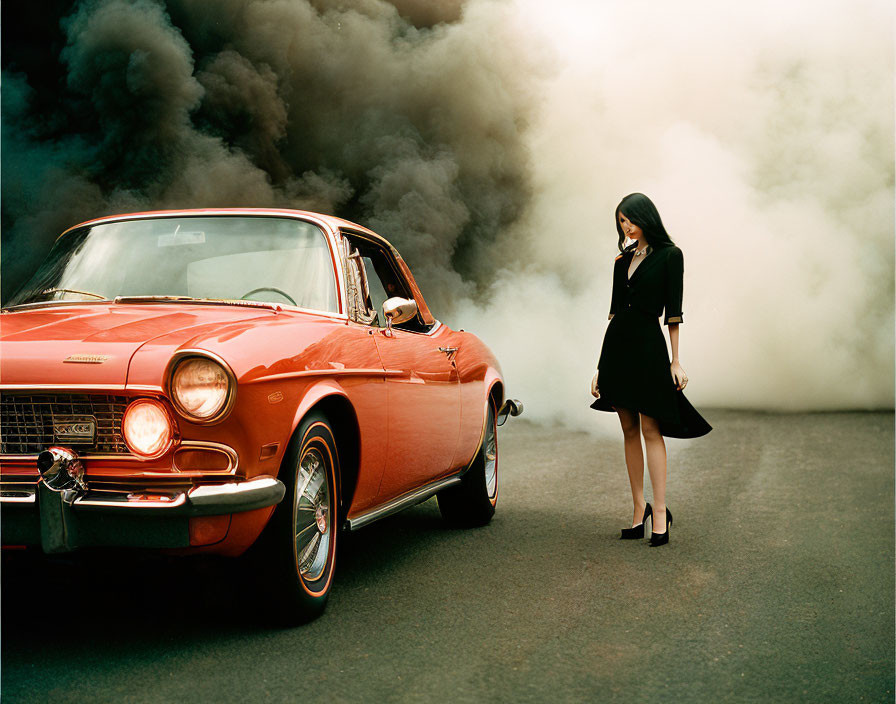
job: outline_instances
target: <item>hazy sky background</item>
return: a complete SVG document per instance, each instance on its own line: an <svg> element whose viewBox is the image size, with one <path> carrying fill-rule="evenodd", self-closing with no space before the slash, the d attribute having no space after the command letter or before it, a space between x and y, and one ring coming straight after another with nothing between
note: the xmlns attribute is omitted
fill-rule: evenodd
<svg viewBox="0 0 896 704"><path fill-rule="evenodd" d="M588 389L606 324L616 237L612 212L623 195L638 190L651 196L685 258L684 318L679 355L690 380L686 395L698 407L828 410L894 407L894 197L893 10L891 2L614 2L458 0L436 4L414 0L278 0L54 1L38 13L3 5L3 298L7 298L64 227L98 215L150 208L238 205L304 207L348 216L388 236L409 261L437 317L481 335L499 355L511 394L523 399L533 420L561 419L577 427L618 432L615 417L590 411Z"/></svg>
<svg viewBox="0 0 896 704"><path fill-rule="evenodd" d="M531 264L500 274L488 306L468 309L458 319L474 318L503 362L513 392L529 402L536 416L552 413L586 429L594 420L580 409L591 400L587 388L607 322L613 256L617 254L612 212L623 195L643 191L654 200L672 237L685 255L684 323L681 328L680 358L690 380L687 395L694 405L774 409L892 408L894 387L893 13L891 3L542 2L517 0L517 11L546 36L555 56L544 89L540 116L529 135L535 169L535 198L520 234L533 242ZM598 418L601 428L618 431L616 418Z"/></svg>

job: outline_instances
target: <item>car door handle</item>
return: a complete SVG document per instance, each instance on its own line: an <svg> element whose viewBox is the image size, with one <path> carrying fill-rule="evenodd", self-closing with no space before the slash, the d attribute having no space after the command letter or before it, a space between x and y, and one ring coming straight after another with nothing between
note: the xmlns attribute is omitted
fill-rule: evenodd
<svg viewBox="0 0 896 704"><path fill-rule="evenodd" d="M452 360L454 356L457 352L459 348L455 347L440 347L437 349L441 352L445 353L448 359Z"/></svg>

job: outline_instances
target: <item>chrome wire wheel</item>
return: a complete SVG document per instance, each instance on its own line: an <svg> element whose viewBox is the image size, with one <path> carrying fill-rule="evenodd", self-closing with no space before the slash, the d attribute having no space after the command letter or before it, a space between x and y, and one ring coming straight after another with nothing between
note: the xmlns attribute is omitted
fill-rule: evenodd
<svg viewBox="0 0 896 704"><path fill-rule="evenodd" d="M488 416L485 429L484 444L484 464L486 491L489 498L492 499L496 496L497 488L497 435L495 414L493 404L489 401L488 408Z"/></svg>
<svg viewBox="0 0 896 704"><path fill-rule="evenodd" d="M263 607L278 624L293 625L307 622L323 613L333 580L338 550L341 509L339 502L339 457L334 429L326 415L313 409L302 420L289 442L279 472L286 489L285 497L275 510L259 541L260 583L264 585Z"/></svg>
<svg viewBox="0 0 896 704"><path fill-rule="evenodd" d="M296 480L297 487L294 510L295 558L300 577L307 582L314 582L322 576L327 566L333 529L332 523L331 496L328 484L328 476L329 468L320 451L314 447L309 447L304 453L299 464Z"/></svg>

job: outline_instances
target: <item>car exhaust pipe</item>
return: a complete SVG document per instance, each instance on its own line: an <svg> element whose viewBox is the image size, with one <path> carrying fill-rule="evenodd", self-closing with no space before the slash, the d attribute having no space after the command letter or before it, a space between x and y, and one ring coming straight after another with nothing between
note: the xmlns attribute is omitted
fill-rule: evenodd
<svg viewBox="0 0 896 704"><path fill-rule="evenodd" d="M522 414L524 409L523 403L516 399L506 399L497 414L497 425L500 426L504 424L509 416L518 416Z"/></svg>

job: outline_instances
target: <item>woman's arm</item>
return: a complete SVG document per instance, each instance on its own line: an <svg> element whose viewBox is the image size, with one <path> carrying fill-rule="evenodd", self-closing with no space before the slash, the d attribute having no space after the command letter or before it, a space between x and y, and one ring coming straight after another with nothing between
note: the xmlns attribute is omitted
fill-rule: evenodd
<svg viewBox="0 0 896 704"><path fill-rule="evenodd" d="M687 378L679 362L679 354L678 350L679 344L679 331L680 325L676 323L668 325L669 336L672 352L672 359L670 369L677 390L682 390L687 383Z"/></svg>
<svg viewBox="0 0 896 704"><path fill-rule="evenodd" d="M676 323L668 325L668 328L672 353L672 363L678 363L679 357L678 351L679 333L679 324Z"/></svg>

